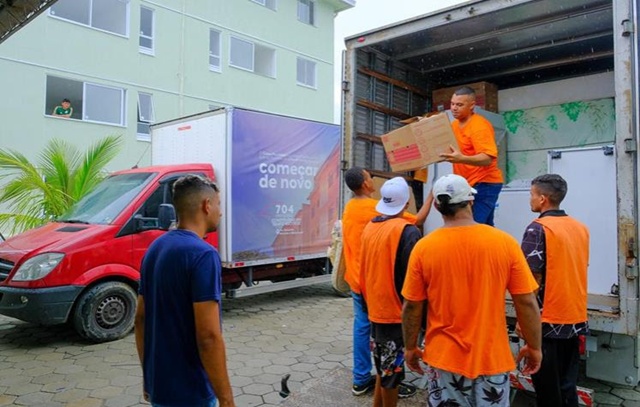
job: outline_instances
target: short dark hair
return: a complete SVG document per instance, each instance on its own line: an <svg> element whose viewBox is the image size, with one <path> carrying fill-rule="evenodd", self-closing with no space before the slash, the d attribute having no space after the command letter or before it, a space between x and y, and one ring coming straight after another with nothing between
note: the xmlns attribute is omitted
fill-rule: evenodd
<svg viewBox="0 0 640 407"><path fill-rule="evenodd" d="M468 206L470 201L465 201L457 203L448 203L451 198L449 195L443 194L437 196L435 202L435 206L438 211L444 216L450 217L455 215L459 211Z"/></svg>
<svg viewBox="0 0 640 407"><path fill-rule="evenodd" d="M558 174L544 174L535 178L531 181L531 185L538 188L542 195L545 195L553 205L558 205L562 202L566 195L568 188L566 181Z"/></svg>
<svg viewBox="0 0 640 407"><path fill-rule="evenodd" d="M346 171L344 178L346 184L351 191L355 192L362 188L365 181L364 173L364 169L360 167L353 167Z"/></svg>
<svg viewBox="0 0 640 407"><path fill-rule="evenodd" d="M454 95L460 96L465 95L469 96L473 99L475 100L476 96L475 92L472 88L465 86L458 89L454 92Z"/></svg>
<svg viewBox="0 0 640 407"><path fill-rule="evenodd" d="M207 178L197 175L190 174L182 177L175 181L172 188L173 194L173 202L176 209L176 212L181 213L191 210L193 210L198 203L197 199L204 193L209 193L212 191L219 193L219 188L214 182Z"/></svg>
<svg viewBox="0 0 640 407"><path fill-rule="evenodd" d="M67 103L71 103L69 99L66 98L62 100L63 104L65 101Z"/></svg>

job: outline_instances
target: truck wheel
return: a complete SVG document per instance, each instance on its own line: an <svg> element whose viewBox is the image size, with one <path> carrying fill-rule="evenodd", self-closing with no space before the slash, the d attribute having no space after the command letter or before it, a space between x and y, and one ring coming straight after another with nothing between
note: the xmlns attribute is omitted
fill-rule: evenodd
<svg viewBox="0 0 640 407"><path fill-rule="evenodd" d="M120 282L107 282L96 285L84 293L76 304L73 320L76 331L83 337L95 342L105 342L119 339L127 335L133 329L137 297L135 291L127 284Z"/></svg>

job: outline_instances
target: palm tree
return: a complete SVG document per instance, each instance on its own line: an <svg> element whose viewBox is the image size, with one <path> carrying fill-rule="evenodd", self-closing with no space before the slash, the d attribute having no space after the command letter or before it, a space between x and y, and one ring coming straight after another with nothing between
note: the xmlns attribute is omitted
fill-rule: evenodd
<svg viewBox="0 0 640 407"><path fill-rule="evenodd" d="M104 168L119 152L122 139L118 136L108 136L93 144L83 155L77 148L62 140L52 139L41 153L37 165L31 162L22 154L13 150L0 150L0 188L0 204L7 204L11 213L0 213L0 227L9 226L11 235L46 223L62 215L77 201L89 192L105 177Z"/></svg>

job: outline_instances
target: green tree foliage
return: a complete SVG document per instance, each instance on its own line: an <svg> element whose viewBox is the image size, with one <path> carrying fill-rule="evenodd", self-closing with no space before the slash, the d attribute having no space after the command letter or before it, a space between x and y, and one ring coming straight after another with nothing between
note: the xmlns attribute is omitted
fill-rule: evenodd
<svg viewBox="0 0 640 407"><path fill-rule="evenodd" d="M62 215L77 201L92 190L107 175L104 171L105 166L119 153L122 139L118 136L107 136L94 144L83 154L77 148L62 140L52 139L40 154L37 164L30 162L22 153L11 150L0 150L0 204L6 204L10 213L0 213L0 228L8 227L11 235L40 226Z"/></svg>

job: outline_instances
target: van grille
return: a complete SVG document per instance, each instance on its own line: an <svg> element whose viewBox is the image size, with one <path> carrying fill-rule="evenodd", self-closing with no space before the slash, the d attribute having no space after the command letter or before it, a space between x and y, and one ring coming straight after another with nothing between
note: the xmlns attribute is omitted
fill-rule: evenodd
<svg viewBox="0 0 640 407"><path fill-rule="evenodd" d="M0 282L2 282L6 280L14 266L14 263L3 259L0 259Z"/></svg>

